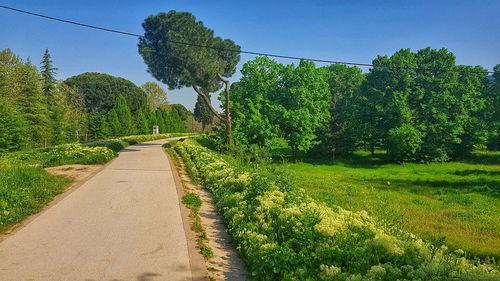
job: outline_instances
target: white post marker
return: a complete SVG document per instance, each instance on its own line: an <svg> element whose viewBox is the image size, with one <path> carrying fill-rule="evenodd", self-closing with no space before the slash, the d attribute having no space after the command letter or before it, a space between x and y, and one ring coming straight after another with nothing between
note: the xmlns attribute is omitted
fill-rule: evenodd
<svg viewBox="0 0 500 281"><path fill-rule="evenodd" d="M159 126L158 125L154 125L153 128L153 133L154 135L159 134Z"/></svg>

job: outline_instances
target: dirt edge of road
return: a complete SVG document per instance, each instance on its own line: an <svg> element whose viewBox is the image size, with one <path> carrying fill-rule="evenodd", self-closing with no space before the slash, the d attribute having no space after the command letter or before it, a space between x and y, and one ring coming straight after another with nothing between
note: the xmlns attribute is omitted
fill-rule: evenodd
<svg viewBox="0 0 500 281"><path fill-rule="evenodd" d="M191 231L191 224L189 216L190 210L181 202L184 195L184 187L181 180L177 167L171 156L163 149L163 151L167 157L171 167L174 180L176 186L179 203L183 225L184 230L188 246L188 250L190 261L192 276L193 281L204 281L209 280L209 276L208 271L203 258L198 249L196 243L196 235L192 229Z"/></svg>
<svg viewBox="0 0 500 281"><path fill-rule="evenodd" d="M199 196L202 201L202 205L199 212L202 226L207 235L208 243L214 254L212 258L205 260L199 252L196 242L196 234L191 229L191 220L189 216L189 209L181 202L183 213L183 221L185 218L185 230L190 232L194 235L188 239L195 247L196 252L203 262L211 280L221 280L230 281L249 280L244 264L231 243L230 238L221 219L217 213L215 205L211 194L200 186L193 183L186 172L181 158L178 156L179 165L176 164L172 156L165 152L168 156L171 165L175 170L174 177L180 186L179 193L179 201L186 191L193 193Z"/></svg>

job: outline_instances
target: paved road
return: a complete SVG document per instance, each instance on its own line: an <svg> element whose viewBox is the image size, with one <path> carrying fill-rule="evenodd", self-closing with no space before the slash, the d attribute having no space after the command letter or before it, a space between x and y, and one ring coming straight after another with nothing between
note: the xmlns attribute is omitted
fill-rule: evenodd
<svg viewBox="0 0 500 281"><path fill-rule="evenodd" d="M192 280L187 244L174 181L169 162L162 150L161 140L132 146L120 153L119 157L104 169L58 203L43 213L26 226L0 243L0 281L14 280L87 280Z"/></svg>

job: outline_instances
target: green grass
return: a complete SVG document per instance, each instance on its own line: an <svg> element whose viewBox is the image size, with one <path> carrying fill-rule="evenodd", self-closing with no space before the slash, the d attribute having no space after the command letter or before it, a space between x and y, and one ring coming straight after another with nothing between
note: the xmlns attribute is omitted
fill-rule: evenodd
<svg viewBox="0 0 500 281"><path fill-rule="evenodd" d="M40 168L30 167L4 167L0 169L0 233L8 229L21 221L26 217L32 214L39 212L46 204L52 200L54 196L64 191L64 187L69 184L70 180L62 177L52 176Z"/></svg>
<svg viewBox="0 0 500 281"><path fill-rule="evenodd" d="M460 162L421 164L390 164L379 158L371 159L366 155L358 155L350 160L333 162L289 164L287 168L293 172L297 178L298 186L305 189L313 198L331 205L337 205L349 210L364 210L384 223L396 226L416 234L425 239L437 241L444 237L446 245L453 249L460 248L471 254L482 257L491 256L500 259L500 165L498 153L482 153Z"/></svg>
<svg viewBox="0 0 500 281"><path fill-rule="evenodd" d="M188 193L182 197L182 201L185 205L191 209L199 210L199 209L201 206L202 202L200 198L196 194L192 193Z"/></svg>

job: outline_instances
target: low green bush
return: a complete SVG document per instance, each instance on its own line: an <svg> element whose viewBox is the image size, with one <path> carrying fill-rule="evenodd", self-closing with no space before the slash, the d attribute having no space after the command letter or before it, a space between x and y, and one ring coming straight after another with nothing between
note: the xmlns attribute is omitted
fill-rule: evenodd
<svg viewBox="0 0 500 281"><path fill-rule="evenodd" d="M104 164L118 155L113 151L105 147L89 147L74 143L72 144L66 144L40 149L36 149L12 153L5 156L2 162L7 163L12 166L27 165L45 167L73 164Z"/></svg>
<svg viewBox="0 0 500 281"><path fill-rule="evenodd" d="M56 195L60 193L64 190L64 186L68 184L71 180L61 177L51 176L41 168L31 167L0 167L0 232L4 231L10 227L18 223L27 216L39 211Z"/></svg>
<svg viewBox="0 0 500 281"><path fill-rule="evenodd" d="M162 139L178 137L185 136L193 136L199 134L197 133L164 133L166 134L146 135L135 135L118 138L118 140L124 141L125 142L129 144L127 145L132 145L144 142Z"/></svg>
<svg viewBox="0 0 500 281"><path fill-rule="evenodd" d="M108 139L96 141L89 142L84 144L84 146L91 147L106 147L116 152L118 152L130 145L138 144L138 143L155 140L162 139L177 137L181 136L185 136L196 135L192 133L165 133L167 134L147 135L135 135L118 138Z"/></svg>
<svg viewBox="0 0 500 281"><path fill-rule="evenodd" d="M105 147L114 151L114 152L118 152L120 151L129 145L128 143L119 139L107 139L109 140L104 140L89 142L84 144L84 146L89 147Z"/></svg>
<svg viewBox="0 0 500 281"><path fill-rule="evenodd" d="M174 148L183 159L191 176L198 179L215 196L217 208L225 222L228 230L255 280L444 280L499 280L500 275L494 266L473 261L467 260L463 251L449 251L444 245L432 245L407 232L381 225L364 212L351 212L338 207L328 207L311 199L304 191L290 186L285 178L264 169L250 171L232 166L219 155L201 146L192 140L175 143Z"/></svg>

